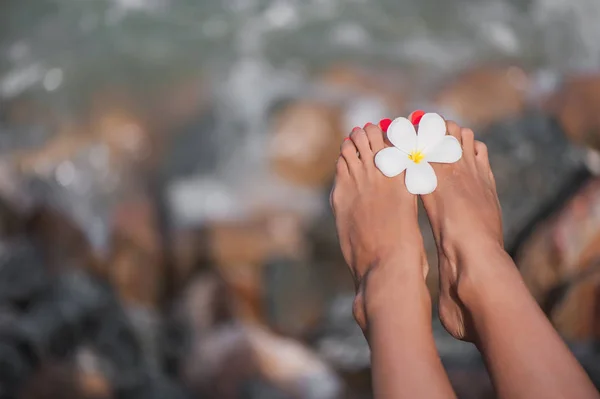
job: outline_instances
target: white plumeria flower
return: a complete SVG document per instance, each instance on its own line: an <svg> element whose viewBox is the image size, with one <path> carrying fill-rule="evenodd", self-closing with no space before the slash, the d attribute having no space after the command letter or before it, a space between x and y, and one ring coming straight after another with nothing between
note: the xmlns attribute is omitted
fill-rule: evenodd
<svg viewBox="0 0 600 399"><path fill-rule="evenodd" d="M437 177L430 163L455 163L462 157L462 148L458 140L454 137L446 134L446 123L440 115L433 113L426 113L419 122L418 135L413 124L407 118L401 117L394 120L388 128L387 137L394 147L385 148L376 154L375 163L378 169L387 177L394 177L406 170L405 182L409 192L416 195L424 195L432 193L437 188Z"/></svg>

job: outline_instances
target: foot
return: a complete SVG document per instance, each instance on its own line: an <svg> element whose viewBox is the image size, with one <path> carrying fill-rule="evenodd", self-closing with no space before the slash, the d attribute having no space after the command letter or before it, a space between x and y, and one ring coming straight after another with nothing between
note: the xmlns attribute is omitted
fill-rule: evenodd
<svg viewBox="0 0 600 399"><path fill-rule="evenodd" d="M356 128L342 145L341 152L337 165L335 184L330 197L338 234L343 255L353 276L357 290L357 297L354 308L354 316L364 331L366 327L366 307L364 291L366 278L376 269L384 274L390 273L396 276L400 273L417 274L419 279L426 276L428 268L417 218L417 206L416 197L407 191L402 175L392 179L385 177L376 167L374 161L375 154L385 147L382 129L371 124L362 129Z"/></svg>
<svg viewBox="0 0 600 399"><path fill-rule="evenodd" d="M473 341L474 335L469 318L459 294L459 283L478 271L474 268L485 268L485 257L492 251L502 250L503 244L501 213L493 175L489 163L487 148L483 143L474 140L474 133L469 129L462 128L453 122L447 122L448 133L454 136L463 144L463 157L455 164L433 164L439 181L437 189L431 194L421 197L429 219L438 249L440 283L439 314L442 323L451 335L458 339L469 341Z"/></svg>

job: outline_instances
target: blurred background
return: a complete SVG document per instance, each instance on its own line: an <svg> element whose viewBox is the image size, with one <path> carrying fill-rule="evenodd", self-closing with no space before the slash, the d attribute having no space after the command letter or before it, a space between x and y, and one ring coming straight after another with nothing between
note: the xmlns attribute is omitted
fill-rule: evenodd
<svg viewBox="0 0 600 399"><path fill-rule="evenodd" d="M591 0L1 0L0 5L0 398L228 398L303 399L370 398L369 349L351 314L353 286L340 253L328 201L339 145L352 127L408 114L415 109L434 111L473 128L489 148L503 210L506 245L537 300L596 383L600 383L600 203L600 97L600 1ZM475 347L451 339L434 317L434 332L440 354L460 398L494 398L489 380ZM426 220L421 220L430 264L437 264L434 244ZM434 299L437 295L437 274L434 266L427 281Z"/></svg>

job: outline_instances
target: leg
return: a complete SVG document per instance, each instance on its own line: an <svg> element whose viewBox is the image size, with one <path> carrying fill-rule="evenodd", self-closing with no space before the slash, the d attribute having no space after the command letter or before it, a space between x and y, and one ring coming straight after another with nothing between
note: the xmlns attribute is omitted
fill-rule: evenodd
<svg viewBox="0 0 600 399"><path fill-rule="evenodd" d="M355 129L351 135L351 139L344 142L337 166L336 182L331 197L342 252L356 283L357 293L354 309L355 318L365 333L371 348L374 392L377 398L452 398L454 395L436 350L431 329L431 305L424 278L428 271L417 219L417 199L407 191L402 178L388 179L377 170L374 163L374 154L384 147L383 132L376 126L370 125L363 129Z"/></svg>
<svg viewBox="0 0 600 399"><path fill-rule="evenodd" d="M485 145L475 141L471 130L461 128L453 122L448 122L448 132L463 142L463 157L459 162L449 165L434 164L439 182L436 192L422 198L438 246L440 279L440 318L449 332L457 338L474 342L482 352L500 398L598 398L598 394L584 372L537 305L525 286L516 267L503 248L501 216L494 180L489 163Z"/></svg>

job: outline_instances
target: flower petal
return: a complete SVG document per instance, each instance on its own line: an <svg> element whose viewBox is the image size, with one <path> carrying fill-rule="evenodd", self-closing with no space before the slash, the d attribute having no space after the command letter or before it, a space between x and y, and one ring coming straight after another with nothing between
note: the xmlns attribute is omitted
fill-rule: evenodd
<svg viewBox="0 0 600 399"><path fill-rule="evenodd" d="M388 128L387 136L391 143L396 147L407 154L413 151L417 148L417 137L415 129L412 123L406 118L400 117L395 119Z"/></svg>
<svg viewBox="0 0 600 399"><path fill-rule="evenodd" d="M428 162L437 163L453 163L458 161L462 156L462 147L458 140L453 136L447 135L436 145L426 151L424 160Z"/></svg>
<svg viewBox="0 0 600 399"><path fill-rule="evenodd" d="M408 156L397 148L393 147L389 147L378 152L375 157L375 164L380 171L387 177L395 177L404 171L410 163L414 163L408 159Z"/></svg>
<svg viewBox="0 0 600 399"><path fill-rule="evenodd" d="M432 193L437 186L437 178L432 166L427 162L423 161L417 164L413 163L407 168L405 182L409 192L416 195L424 195Z"/></svg>
<svg viewBox="0 0 600 399"><path fill-rule="evenodd" d="M422 118L419 124L417 143L418 150L423 151L434 146L441 141L446 134L446 124L443 118L439 115L435 113L427 113Z"/></svg>

